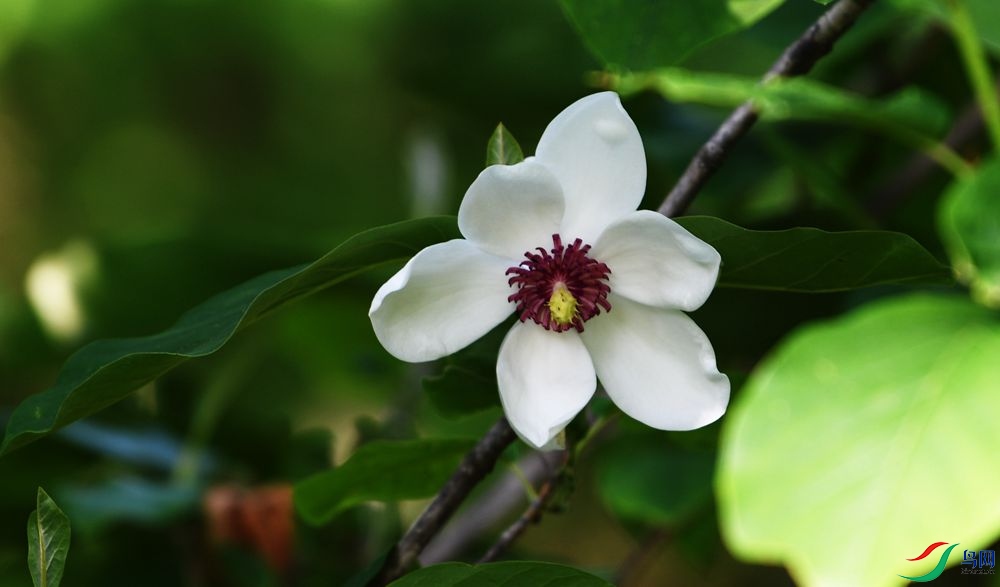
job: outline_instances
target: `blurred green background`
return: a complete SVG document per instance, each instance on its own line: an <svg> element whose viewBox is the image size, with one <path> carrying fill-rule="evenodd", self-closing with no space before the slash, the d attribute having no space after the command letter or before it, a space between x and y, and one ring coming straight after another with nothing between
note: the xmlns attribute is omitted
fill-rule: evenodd
<svg viewBox="0 0 1000 587"><path fill-rule="evenodd" d="M64 358L86 340L155 333L204 298L265 271L310 261L361 229L420 215L455 212L463 192L483 166L486 139L501 120L530 154L546 123L566 105L595 89L597 62L587 51L555 1L469 2L454 0L4 0L0 5L0 423L22 398L51 384ZM249 487L293 481L343 459L364 439L422 434L478 436L500 414L497 408L454 421L437 414L420 391L421 370L393 361L376 342L365 315L372 295L391 270L362 276L298 304L254 327L213 357L187 364L99 416L0 460L0 585L28 585L24 528L38 484L47 488L75 522L65 584L273 584L277 579L251 547L211 547L200 501L207 488L230 482ZM789 122L756 129L699 198L694 209L755 227L810 225L834 229L867 225L903 229L938 253L931 212L945 175L933 172L909 197L907 206L862 218L842 212L863 207L911 152L857 128ZM909 82L931 89L955 112L969 97L950 40L927 21L879 5L820 68L816 77L876 97ZM806 320L841 311L881 292L811 295L719 291L696 317L714 342L722 368L736 383L785 332ZM554 516L517 546L519 554L597 569L616 568L650 529L611 517L588 482L578 482L569 516ZM390 507L353 510L322 531L299 529L293 574L301 584L333 584L352 575L385 548L403 523ZM725 111L672 104L649 92L625 102L644 138L650 170L646 206L654 208ZM790 2L751 29L725 38L685 59L691 69L758 76L824 8L804 1ZM758 576L787 584L783 570L742 567L724 553L709 507L687 539L659 551L638 584L744 583ZM718 425L681 441L714 448ZM585 480L596 474L585 462L578 473ZM793 155L808 148L812 166Z"/></svg>

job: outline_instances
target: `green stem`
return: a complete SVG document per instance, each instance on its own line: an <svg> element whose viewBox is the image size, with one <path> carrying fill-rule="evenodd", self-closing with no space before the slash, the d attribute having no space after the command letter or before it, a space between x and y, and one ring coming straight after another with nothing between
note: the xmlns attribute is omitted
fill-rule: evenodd
<svg viewBox="0 0 1000 587"><path fill-rule="evenodd" d="M607 426L618 418L621 413L616 411L598 418L588 429L584 436L577 442L573 448L573 459L577 458L594 438L598 434Z"/></svg>
<svg viewBox="0 0 1000 587"><path fill-rule="evenodd" d="M943 142L936 141L916 132L906 132L900 128L901 134L905 140L909 142L929 158L951 173L955 178L964 178L973 172L974 168L954 150Z"/></svg>
<svg viewBox="0 0 1000 587"><path fill-rule="evenodd" d="M950 11L950 24L976 95L982 111L995 151L1000 152L1000 103L983 47L980 41L973 21L964 0L948 0L947 4Z"/></svg>

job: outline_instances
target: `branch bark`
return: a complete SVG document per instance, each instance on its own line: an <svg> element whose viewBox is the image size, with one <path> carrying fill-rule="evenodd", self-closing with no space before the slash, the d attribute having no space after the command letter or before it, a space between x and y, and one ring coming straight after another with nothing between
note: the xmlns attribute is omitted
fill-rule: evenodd
<svg viewBox="0 0 1000 587"><path fill-rule="evenodd" d="M427 508L417 519L388 555L379 574L371 581L369 585L384 586L404 574L415 561L421 551L457 509L472 490L494 467L502 452L515 440L516 436L506 419L502 417L465 457L453 475L445 484Z"/></svg>
<svg viewBox="0 0 1000 587"><path fill-rule="evenodd" d="M534 451L519 460L513 467L520 471L521 477L511 471L507 471L490 487L481 492L436 535L418 557L418 562L424 566L458 559L466 549L503 520L509 518L515 510L522 509L531 503L523 486L526 481L536 488L540 488L562 464L561 455L554 451Z"/></svg>
<svg viewBox="0 0 1000 587"><path fill-rule="evenodd" d="M734 145L745 135L758 119L759 115L752 102L748 101L737 108L723 123L709 140L702 146L659 208L659 212L670 217L682 214L713 173L719 168ZM859 15L872 4L875 0L840 0L828 10L791 45L787 48L762 79L762 84L779 77L794 77L808 73L818 60L830 52L834 44L854 23Z"/></svg>
<svg viewBox="0 0 1000 587"><path fill-rule="evenodd" d="M537 494L523 514L501 534L498 539L476 563L481 564L495 561L506 552L510 545L526 531L529 525L540 521L544 510L553 496L555 490L565 474L565 467L570 455L570 451L563 451L562 462L550 471L548 477L539 488Z"/></svg>
<svg viewBox="0 0 1000 587"><path fill-rule="evenodd" d="M496 561L509 547L512 543L524 533L529 525L538 522L541 518L542 512L551 496L557 479L552 479L545 483L540 489L537 496L522 515L501 534L497 542L493 544L481 558L477 560L477 564L481 564Z"/></svg>

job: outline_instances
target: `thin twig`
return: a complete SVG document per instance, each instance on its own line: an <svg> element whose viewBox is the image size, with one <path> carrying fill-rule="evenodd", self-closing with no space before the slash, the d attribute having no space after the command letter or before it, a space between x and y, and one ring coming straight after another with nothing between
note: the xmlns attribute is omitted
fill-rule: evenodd
<svg viewBox="0 0 1000 587"><path fill-rule="evenodd" d="M976 97L982 111L985 124L991 138L994 150L1000 150L1000 99L995 89L989 62L966 3L962 0L949 0L946 4L949 10L949 23Z"/></svg>
<svg viewBox="0 0 1000 587"><path fill-rule="evenodd" d="M504 519L508 519L515 510L523 508L526 501L524 483L513 470L520 470L532 487L539 487L551 476L553 471L562 465L561 455L551 451L535 451L520 459L489 488L476 495L475 500L464 508L439 532L418 557L419 563L424 566L457 559L471 543Z"/></svg>
<svg viewBox="0 0 1000 587"><path fill-rule="evenodd" d="M404 574L415 561L420 552L457 509L471 491L494 467L501 454L517 437L505 418L501 418L465 457L453 475L445 484L427 508L417 519L388 555L379 574L371 581L369 585L383 586Z"/></svg>
<svg viewBox="0 0 1000 587"><path fill-rule="evenodd" d="M747 101L736 109L723 123L695 156L659 209L663 215L676 216L683 213L709 178L723 162L734 144L749 131L760 115L751 101ZM804 34L788 47L763 78L762 83L766 83L774 78L799 76L809 72L816 62L830 51L835 43L853 24L862 11L872 4L875 0L840 0L820 17Z"/></svg>
<svg viewBox="0 0 1000 587"><path fill-rule="evenodd" d="M529 524L536 523L540 520L543 510L554 489L555 480L550 480L540 488L538 494L521 517L505 530L498 539L477 562L477 564L492 562L498 559L509 547L527 528Z"/></svg>
<svg viewBox="0 0 1000 587"><path fill-rule="evenodd" d="M917 153L896 173L877 188L874 196L867 205L869 212L877 219L884 219L908 197L914 193L927 177L938 169L938 164L926 153ZM970 144L980 139L985 131L982 113L977 102L973 101L955 120L941 144L958 153Z"/></svg>
<svg viewBox="0 0 1000 587"><path fill-rule="evenodd" d="M502 533L498 539L476 563L480 564L495 561L508 549L510 545L526 531L529 525L540 521L543 511L552 497L555 489L562 478L569 455L569 451L566 451L562 463L553 469L549 477L539 488L536 496L522 515Z"/></svg>

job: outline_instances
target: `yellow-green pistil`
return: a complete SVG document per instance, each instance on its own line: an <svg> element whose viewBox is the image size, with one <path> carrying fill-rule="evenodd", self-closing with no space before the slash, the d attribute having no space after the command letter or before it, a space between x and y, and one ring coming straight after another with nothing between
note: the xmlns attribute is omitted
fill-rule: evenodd
<svg viewBox="0 0 1000 587"><path fill-rule="evenodd" d="M578 304L576 299L563 283L557 283L553 288L552 294L548 302L548 305L552 319L560 325L570 325L577 311Z"/></svg>

